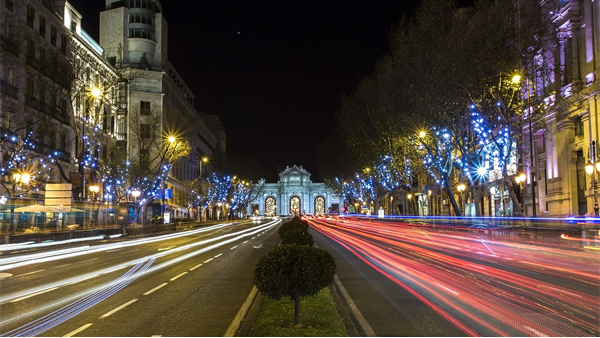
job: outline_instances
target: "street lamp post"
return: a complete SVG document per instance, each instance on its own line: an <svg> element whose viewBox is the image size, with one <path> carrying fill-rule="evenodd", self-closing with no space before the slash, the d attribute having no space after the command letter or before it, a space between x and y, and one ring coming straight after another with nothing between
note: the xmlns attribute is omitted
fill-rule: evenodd
<svg viewBox="0 0 600 338"><path fill-rule="evenodd" d="M433 210L431 198L432 194L432 190L428 190L428 214L429 216L433 216Z"/></svg>
<svg viewBox="0 0 600 338"><path fill-rule="evenodd" d="M409 211L409 214L412 214L412 194L409 193L407 196L407 197L409 201L408 207Z"/></svg>
<svg viewBox="0 0 600 338"><path fill-rule="evenodd" d="M598 177L597 174L600 173L600 163L597 159L596 148L596 142L593 140L590 149L590 161L586 164L585 169L587 174L591 176L592 184L594 191L594 209L595 217L599 217L598 193L597 185L598 181ZM591 162L593 158L594 163Z"/></svg>
<svg viewBox="0 0 600 338"><path fill-rule="evenodd" d="M168 179L169 174L170 170L167 173L167 177L163 182L162 188L161 201L161 218L163 223L165 223L165 195L167 190L167 186L166 179ZM168 154L171 147L176 142L176 138L173 136L169 136L167 139L169 143L165 152L165 158L168 158ZM175 144L175 149L177 146L177 144ZM170 158L169 161L170 163Z"/></svg>
<svg viewBox="0 0 600 338"><path fill-rule="evenodd" d="M131 192L131 194L134 198L134 207L135 217L134 219L138 217L139 207L138 209L137 203L137 199L140 195L142 193L138 190L135 190ZM138 221L138 223L143 224L143 221L140 216L140 218Z"/></svg>
<svg viewBox="0 0 600 338"><path fill-rule="evenodd" d="M521 203L522 213L523 216L525 216L525 209L523 191L523 186L525 183L526 179L526 175L523 173L521 173L521 174L515 177L515 180L518 185L519 185L520 193L520 198L519 202Z"/></svg>
<svg viewBox="0 0 600 338"><path fill-rule="evenodd" d="M99 186L97 185L90 185L89 188L91 195L91 200L92 206L91 205L92 209L96 200L96 195L99 191ZM91 216L93 217L93 210ZM96 225L97 227L97 224Z"/></svg>
<svg viewBox="0 0 600 338"><path fill-rule="evenodd" d="M460 194L460 202L461 206L460 208L461 216L464 216L464 196L463 194L466 188L465 184L461 184L457 186L457 189Z"/></svg>
<svg viewBox="0 0 600 338"><path fill-rule="evenodd" d="M14 207L16 199L16 188L17 184L21 183L26 185L29 184L31 177L28 173L14 173L13 176L13 180L14 182L12 188L13 191L12 196L12 200L13 198L11 205L12 205L11 214L12 220L11 222L14 229L15 230L16 230L18 225L18 221L17 219L17 224L14 224Z"/></svg>

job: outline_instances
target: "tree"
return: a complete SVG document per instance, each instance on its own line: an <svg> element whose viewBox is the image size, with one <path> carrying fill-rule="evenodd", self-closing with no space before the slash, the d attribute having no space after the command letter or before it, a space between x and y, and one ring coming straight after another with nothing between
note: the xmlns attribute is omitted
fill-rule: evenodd
<svg viewBox="0 0 600 338"><path fill-rule="evenodd" d="M295 302L294 326L300 323L299 307L300 303L300 297L314 296L322 289L333 282L336 266L333 256L325 250L309 246L287 245L279 245L260 258L255 269L253 281L260 292L275 300L287 296Z"/></svg>

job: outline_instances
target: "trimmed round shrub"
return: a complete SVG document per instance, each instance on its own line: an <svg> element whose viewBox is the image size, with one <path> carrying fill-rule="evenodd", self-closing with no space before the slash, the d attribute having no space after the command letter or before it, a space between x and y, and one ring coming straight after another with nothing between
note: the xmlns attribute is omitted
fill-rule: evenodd
<svg viewBox="0 0 600 338"><path fill-rule="evenodd" d="M293 220L288 222L281 225L278 231L279 236L282 237L283 233L290 230L295 229L301 229L305 231L309 230L308 229L308 223L301 221L295 221Z"/></svg>
<svg viewBox="0 0 600 338"><path fill-rule="evenodd" d="M306 230L302 228L293 228L280 234L281 244L304 245L313 246L314 244L313 236Z"/></svg>
<svg viewBox="0 0 600 338"><path fill-rule="evenodd" d="M336 266L333 256L325 250L311 246L287 245L279 245L260 258L255 268L253 281L260 292L270 298L277 300L288 295L295 303L295 310L294 325L299 324L299 309L300 297L312 296L317 295L319 291L333 282Z"/></svg>

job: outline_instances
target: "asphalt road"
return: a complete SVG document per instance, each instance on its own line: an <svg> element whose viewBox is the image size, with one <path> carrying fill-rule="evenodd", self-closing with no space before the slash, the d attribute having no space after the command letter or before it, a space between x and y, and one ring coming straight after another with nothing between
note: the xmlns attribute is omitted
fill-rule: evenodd
<svg viewBox="0 0 600 338"><path fill-rule="evenodd" d="M312 223L311 232L318 246L329 251L336 260L338 277L360 312L377 336L531 336L545 335L562 336L597 336L600 332L600 251L519 240L504 241L497 238L490 239L477 232L460 232L411 226L407 224L358 220L326 221L320 220Z"/></svg>
<svg viewBox="0 0 600 338"><path fill-rule="evenodd" d="M0 297L0 334L10 336L222 336L253 287L252 278L255 264L260 257L280 241L276 231L279 223L263 223L244 222L214 226L163 236L101 244L71 252L55 250L44 252L44 256L32 261L33 254L11 256L0 259Z"/></svg>

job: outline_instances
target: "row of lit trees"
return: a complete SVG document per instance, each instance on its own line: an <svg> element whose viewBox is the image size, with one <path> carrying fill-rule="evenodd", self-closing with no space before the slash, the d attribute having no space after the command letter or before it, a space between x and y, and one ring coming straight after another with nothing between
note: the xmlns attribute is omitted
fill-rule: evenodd
<svg viewBox="0 0 600 338"><path fill-rule="evenodd" d="M558 8L559 2L531 0L510 1L496 0L479 0L472 7L461 8L455 3L443 0L424 0L411 18L405 18L391 30L390 39L391 50L377 64L373 72L360 81L354 93L343 97L333 138L339 140L339 151L327 151L328 161L322 161L322 172L351 204L367 197L377 201L383 196L393 196L401 191L413 192L415 178L429 177L430 184L437 185L447 196L456 216L463 213L454 196L464 194L456 188L465 184L478 202L490 183L498 185L501 192L508 191L518 214L522 213L513 176L523 170L522 165L526 163L531 167L531 161L522 161L531 147L531 134L523 135L524 126L539 125L548 107L542 99L555 92L560 86L561 73L552 53L557 38L551 22L551 13ZM482 206L476 203L477 213L482 215ZM525 141L530 141L529 147L523 147ZM361 168L373 168L368 173ZM330 154L337 154L333 161Z"/></svg>

